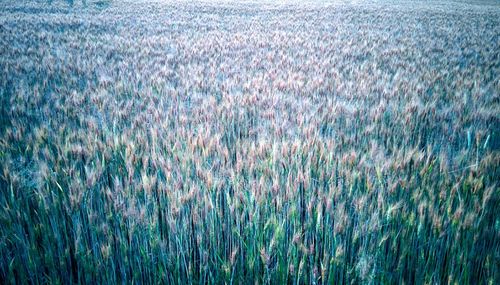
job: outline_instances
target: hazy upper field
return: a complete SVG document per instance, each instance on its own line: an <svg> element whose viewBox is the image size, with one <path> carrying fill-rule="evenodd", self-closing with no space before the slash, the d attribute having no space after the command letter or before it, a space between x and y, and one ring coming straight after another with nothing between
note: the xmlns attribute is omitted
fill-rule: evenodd
<svg viewBox="0 0 500 285"><path fill-rule="evenodd" d="M244 283L335 284L339 283L496 284L500 282L500 61L500 3L496 1L364 1L245 2L85 1L0 1L0 279L10 283Z"/></svg>

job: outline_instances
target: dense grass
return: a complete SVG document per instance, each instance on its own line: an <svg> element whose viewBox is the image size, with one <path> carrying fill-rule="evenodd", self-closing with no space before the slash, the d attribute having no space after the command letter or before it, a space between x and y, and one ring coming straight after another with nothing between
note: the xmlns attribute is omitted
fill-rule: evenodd
<svg viewBox="0 0 500 285"><path fill-rule="evenodd" d="M348 283L463 284L498 284L500 280L500 218L498 213L500 166L500 8L498 4L478 5L441 3L367 4L302 5L240 4L179 4L112 1L108 6L78 3L0 2L0 280L4 283L169 283L174 284L201 283L344 284Z"/></svg>

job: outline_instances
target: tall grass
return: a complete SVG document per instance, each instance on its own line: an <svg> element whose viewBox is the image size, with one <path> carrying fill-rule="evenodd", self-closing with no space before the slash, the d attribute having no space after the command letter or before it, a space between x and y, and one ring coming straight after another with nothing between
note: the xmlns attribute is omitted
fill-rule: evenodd
<svg viewBox="0 0 500 285"><path fill-rule="evenodd" d="M90 7L64 13L38 3L5 3L0 18L0 135L0 280L6 283L188 283L343 284L356 283L495 284L499 283L500 222L498 213L500 168L499 137L498 30L499 9L461 4L444 11L402 4L387 9L380 5L287 6L213 5L122 4L114 2L103 15ZM38 7L27 14L20 7Z"/></svg>

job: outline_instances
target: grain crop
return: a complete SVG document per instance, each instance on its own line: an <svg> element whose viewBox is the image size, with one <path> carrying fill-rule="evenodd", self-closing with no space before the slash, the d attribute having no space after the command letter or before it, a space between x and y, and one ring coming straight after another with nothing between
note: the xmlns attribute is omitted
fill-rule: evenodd
<svg viewBox="0 0 500 285"><path fill-rule="evenodd" d="M92 1L21 1L0 1L0 281L5 284L74 284L451 284L500 284L500 4L496 1L373 1L242 2Z"/></svg>

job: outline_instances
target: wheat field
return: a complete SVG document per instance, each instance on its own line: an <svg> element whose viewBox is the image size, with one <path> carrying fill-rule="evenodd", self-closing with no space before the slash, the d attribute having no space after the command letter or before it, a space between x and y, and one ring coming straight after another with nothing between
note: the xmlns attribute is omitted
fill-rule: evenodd
<svg viewBox="0 0 500 285"><path fill-rule="evenodd" d="M6 1L0 3L0 284L500 284L500 4L496 1L390 1L226 2L109 1Z"/></svg>

